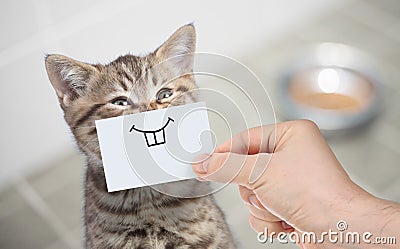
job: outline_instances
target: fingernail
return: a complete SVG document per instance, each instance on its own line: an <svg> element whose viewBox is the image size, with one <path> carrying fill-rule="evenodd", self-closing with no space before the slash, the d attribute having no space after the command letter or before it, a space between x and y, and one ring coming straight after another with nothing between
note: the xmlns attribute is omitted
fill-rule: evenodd
<svg viewBox="0 0 400 249"><path fill-rule="evenodd" d="M208 157L209 159L210 155L201 155L197 157L196 157L194 161L197 163L193 165L193 168L195 172L200 173L202 174L207 173L208 169L209 162Z"/></svg>
<svg viewBox="0 0 400 249"><path fill-rule="evenodd" d="M203 182L207 182L207 180L201 177L197 177L196 180Z"/></svg>
<svg viewBox="0 0 400 249"><path fill-rule="evenodd" d="M281 225L283 229L287 230L288 229L292 229L293 227L288 224L284 221L281 221Z"/></svg>
<svg viewBox="0 0 400 249"><path fill-rule="evenodd" d="M250 195L249 197L249 201L252 205L261 210L263 208L259 206L258 201L255 195Z"/></svg>

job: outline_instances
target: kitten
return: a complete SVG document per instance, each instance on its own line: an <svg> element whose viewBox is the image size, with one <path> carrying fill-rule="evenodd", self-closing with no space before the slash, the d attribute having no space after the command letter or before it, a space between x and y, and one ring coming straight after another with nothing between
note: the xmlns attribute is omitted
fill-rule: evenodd
<svg viewBox="0 0 400 249"><path fill-rule="evenodd" d="M176 248L236 248L223 214L211 195L195 198L179 198L163 194L150 187L139 188L109 193L106 187L97 135L94 120L107 118L195 102L198 98L194 92L196 86L193 74L193 54L195 50L195 28L189 24L180 28L162 45L152 53L142 57L130 55L121 56L107 65L83 63L61 55L48 55L45 60L48 76L58 96L61 107L79 148L86 155L87 161L84 196L85 248L134 248L138 249L157 248L171 249ZM166 190L189 196L208 192L208 185L194 179L159 185L159 189Z"/></svg>

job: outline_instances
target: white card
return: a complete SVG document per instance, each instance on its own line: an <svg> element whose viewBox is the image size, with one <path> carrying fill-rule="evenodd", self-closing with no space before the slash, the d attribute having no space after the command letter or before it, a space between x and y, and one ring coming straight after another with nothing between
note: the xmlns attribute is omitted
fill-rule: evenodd
<svg viewBox="0 0 400 249"><path fill-rule="evenodd" d="M197 177L191 167L192 160L198 155L211 153L214 148L210 130L206 106L204 102L191 104L112 118L100 120L96 120L96 126L108 190L110 192L169 182Z"/></svg>

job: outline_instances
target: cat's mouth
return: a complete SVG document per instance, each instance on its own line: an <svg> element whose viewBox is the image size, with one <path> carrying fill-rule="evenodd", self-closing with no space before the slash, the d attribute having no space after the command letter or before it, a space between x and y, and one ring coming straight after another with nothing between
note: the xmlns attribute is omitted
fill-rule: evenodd
<svg viewBox="0 0 400 249"><path fill-rule="evenodd" d="M165 129L171 121L174 122L174 121L175 120L170 117L168 117L168 119L166 123L159 129L151 131L147 130L143 130L135 128L135 125L132 125L131 130L130 128L129 132L136 131L144 134L144 136L147 146L150 147L165 144L166 142L165 133Z"/></svg>

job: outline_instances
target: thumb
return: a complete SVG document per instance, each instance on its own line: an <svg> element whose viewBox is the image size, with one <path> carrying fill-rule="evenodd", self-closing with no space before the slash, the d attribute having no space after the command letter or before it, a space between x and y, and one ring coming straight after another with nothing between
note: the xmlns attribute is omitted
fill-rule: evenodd
<svg viewBox="0 0 400 249"><path fill-rule="evenodd" d="M199 159L192 167L195 173L200 177L207 180L224 183L234 183L250 187L256 181L264 174L272 155L268 153L263 153L248 155L226 152L228 153L214 153L207 156L203 155L198 158Z"/></svg>

